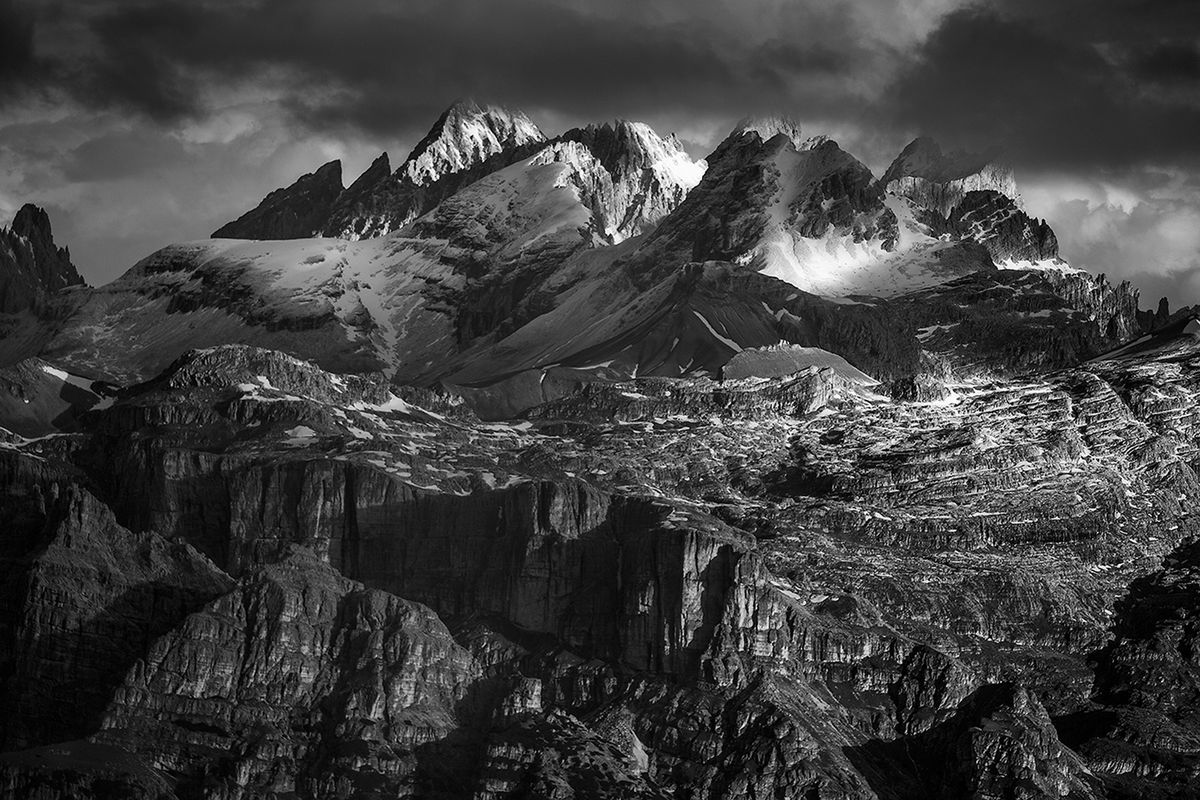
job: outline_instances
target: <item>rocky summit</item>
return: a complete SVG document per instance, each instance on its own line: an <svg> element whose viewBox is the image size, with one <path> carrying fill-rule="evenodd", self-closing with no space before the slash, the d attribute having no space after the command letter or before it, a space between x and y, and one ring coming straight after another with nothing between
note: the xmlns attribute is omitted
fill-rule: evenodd
<svg viewBox="0 0 1200 800"><path fill-rule="evenodd" d="M916 139L881 176L829 138L787 118L746 118L703 160L641 122L602 122L547 136L522 112L463 100L446 111L397 170L385 154L347 188L338 161L317 168L204 240L167 246L103 287L85 287L42 211L27 205L0 241L0 798L234 800L261 798L992 800L1187 798L1200 797L1200 321L1193 309L1141 308L1135 288L1067 265L1050 225L1024 211L1013 171L997 160Z"/></svg>

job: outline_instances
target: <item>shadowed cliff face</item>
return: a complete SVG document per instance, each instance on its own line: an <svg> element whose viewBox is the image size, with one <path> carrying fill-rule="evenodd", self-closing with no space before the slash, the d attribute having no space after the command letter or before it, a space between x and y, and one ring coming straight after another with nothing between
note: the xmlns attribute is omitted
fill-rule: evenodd
<svg viewBox="0 0 1200 800"><path fill-rule="evenodd" d="M37 354L48 342L55 327L74 310L86 295L85 283L72 263L69 250L55 243L48 214L37 206L26 204L18 211L10 227L0 227L0 366L7 367Z"/></svg>
<svg viewBox="0 0 1200 800"><path fill-rule="evenodd" d="M1157 570L1134 581L1116 605L1111 640L1094 654L1095 683L1091 706L1059 721L1062 736L1080 750L1086 762L1100 774L1106 773L1109 796L1117 798L1190 796L1200 787L1194 766L1194 755L1200 751L1200 721L1195 710L1200 685L1196 651L1198 546L1192 541L1169 553Z"/></svg>
<svg viewBox="0 0 1200 800"><path fill-rule="evenodd" d="M230 585L230 579L189 545L170 543L152 532L134 534L118 525L107 507L77 483L78 476L44 471L38 459L6 452L4 470L6 486L5 596L9 609L0 628L4 641L0 673L3 677L4 749L84 737L94 732L104 708L128 667L160 636Z"/></svg>
<svg viewBox="0 0 1200 800"><path fill-rule="evenodd" d="M477 662L459 646L430 609L350 582L310 555L298 551L275 565L246 574L235 588L198 611L153 646L115 694L97 739L140 752L179 777L178 790L185 795L297 790L305 794L371 790L390 786L403 792L423 778L422 748L447 736L457 725L470 721L468 692L480 677ZM280 759L292 766L280 771Z"/></svg>
<svg viewBox="0 0 1200 800"><path fill-rule="evenodd" d="M27 203L19 210L10 226L0 230L0 313L7 314L39 310L53 293L68 287L83 284L83 280L70 260L70 251L55 244L48 215L40 208Z"/></svg>
<svg viewBox="0 0 1200 800"><path fill-rule="evenodd" d="M259 206L215 231L211 238L250 239L286 239L305 238L320 230L332 207L344 190L340 161L331 161L312 173L302 176L290 187L278 189L266 197Z"/></svg>
<svg viewBox="0 0 1200 800"><path fill-rule="evenodd" d="M614 383L567 394L524 421L482 423L456 399L333 374L286 355L237 346L197 352L83 420L81 433L3 445L5 615L0 633L14 643L1 674L9 749L76 743L0 758L0 786L45 787L52 797L117 785L134 796L247 798L266 794L508 798L541 791L549 796L909 798L1107 796L1129 784L1127 764L1167 764L1142 719L1168 717L1187 742L1188 669L1162 657L1164 640L1186 641L1186 548L1157 564L1194 533L1196 432L1182 397L1195 387L1197 350L1189 338L1167 338L1150 348L1039 378L948 381L938 401L893 401L845 362L808 355L788 377ZM1169 793L1190 780L1175 760L1135 785ZM94 767L102 748L121 748L126 766Z"/></svg>

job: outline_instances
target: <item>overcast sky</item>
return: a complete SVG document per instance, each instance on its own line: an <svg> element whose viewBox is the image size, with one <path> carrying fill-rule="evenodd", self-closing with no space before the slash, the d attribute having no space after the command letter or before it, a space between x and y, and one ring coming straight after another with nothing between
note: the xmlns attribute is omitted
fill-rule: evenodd
<svg viewBox="0 0 1200 800"><path fill-rule="evenodd" d="M827 133L879 173L906 142L924 132L955 148L1001 147L1015 169L1027 209L1050 220L1072 264L1136 282L1148 307L1164 292L1175 302L1200 303L1200 2L1192 0L758 0L0 0L0 223L27 200L48 207L57 235L91 284L105 283L163 244L201 237L253 206L268 192L333 158L342 158L348 182L384 149L398 163L450 101L465 96L522 108L550 135L577 124L623 117L648 122L662 133L676 131L695 154L705 154L746 113L785 113L800 121L808 134Z"/></svg>

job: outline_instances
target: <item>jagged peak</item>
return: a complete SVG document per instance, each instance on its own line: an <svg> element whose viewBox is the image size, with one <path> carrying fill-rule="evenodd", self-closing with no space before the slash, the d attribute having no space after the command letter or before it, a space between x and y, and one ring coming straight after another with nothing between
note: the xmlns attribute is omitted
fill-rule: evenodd
<svg viewBox="0 0 1200 800"><path fill-rule="evenodd" d="M256 207L211 233L213 238L281 239L302 238L310 235L330 206L344 190L341 160L336 158L324 164L312 173L304 174L290 185L273 190Z"/></svg>
<svg viewBox="0 0 1200 800"><path fill-rule="evenodd" d="M918 206L948 218L956 205L963 201L967 193L975 191L989 191L998 193L1009 199L1017 209L1022 207L1013 169L997 160L1000 151L996 148L986 151L946 150L932 137L922 136L909 143L886 170L879 184L889 193L905 197Z"/></svg>
<svg viewBox="0 0 1200 800"><path fill-rule="evenodd" d="M427 134L414 148L398 171L416 185L431 183L444 175L466 169L506 149L534 142L546 142L546 137L537 126L524 112L497 105L483 105L471 98L458 100L445 110Z"/></svg>
<svg viewBox="0 0 1200 800"><path fill-rule="evenodd" d="M885 184L893 180L905 177L915 177L942 183L961 179L980 172L989 166L996 164L997 148L984 152L972 152L963 150L947 151L932 137L920 136L906 146L888 168L882 180Z"/></svg>
<svg viewBox="0 0 1200 800"><path fill-rule="evenodd" d="M797 149L805 149L809 146L802 133L802 127L799 122L790 117L779 115L752 115L740 119L730 133L728 138L738 137L750 132L754 132L765 142L781 134L787 137Z"/></svg>
<svg viewBox="0 0 1200 800"><path fill-rule="evenodd" d="M16 213L9 228L0 228L0 274L5 270L6 251L11 255L12 237L24 241L24 256L18 256L11 266L18 271L29 270L29 277L41 285L42 289L51 291L85 283L72 262L69 248L56 246L49 214L43 208L31 203L24 203ZM3 296L3 291L0 287L0 308L11 305ZM10 239L8 247L4 246L6 237Z"/></svg>
<svg viewBox="0 0 1200 800"><path fill-rule="evenodd" d="M664 137L659 134L648 124L620 118L612 122L592 123L584 127L571 129L561 136L561 140L579 141L588 146L610 172L615 172L619 163L626 162L641 167L669 163L685 163L699 170L691 181L693 185L698 181L705 165L702 161L694 162L674 134Z"/></svg>
<svg viewBox="0 0 1200 800"><path fill-rule="evenodd" d="M314 177L331 181L335 179L340 185L342 178L342 163L340 159L333 159L319 167L312 175Z"/></svg>
<svg viewBox="0 0 1200 800"><path fill-rule="evenodd" d="M474 115L482 113L485 106L480 104L473 96L458 97L443 111L442 115L439 119L440 122L451 116L458 115Z"/></svg>
<svg viewBox="0 0 1200 800"><path fill-rule="evenodd" d="M32 239L36 238L43 241L52 241L52 229L48 213L42 208L31 203L26 203L15 214L11 227L13 232L27 239Z"/></svg>
<svg viewBox="0 0 1200 800"><path fill-rule="evenodd" d="M503 124L515 125L523 121L536 128L534 124L522 111L495 104L480 103L473 98L460 98L447 107L435 122L426 138L434 137L448 130L468 124L473 120L486 119Z"/></svg>
<svg viewBox="0 0 1200 800"><path fill-rule="evenodd" d="M566 163L576 169L595 170L600 164L599 160L584 143L575 140L564 139L551 142L528 159L527 163L532 166L537 166L552 163Z"/></svg>
<svg viewBox="0 0 1200 800"><path fill-rule="evenodd" d="M314 185L336 186L339 190L343 188L342 173L342 164L340 159L333 159L310 173L306 173L298 178L289 186L279 188L271 192L264 201L310 187Z"/></svg>
<svg viewBox="0 0 1200 800"><path fill-rule="evenodd" d="M615 195L604 229L605 235L617 241L647 230L668 214L701 180L708 165L704 160L694 161L675 137L663 138L648 124L622 119L611 122L596 123L567 131L556 141L576 143L590 153L612 180Z"/></svg>
<svg viewBox="0 0 1200 800"><path fill-rule="evenodd" d="M348 191L353 191L364 186L372 184L385 177L391 174L390 160L387 151L381 153L359 177L348 187Z"/></svg>
<svg viewBox="0 0 1200 800"><path fill-rule="evenodd" d="M647 123L621 118L600 123L591 123L584 127L573 129L573 131L584 131L592 133L597 133L603 131L615 135L628 137L637 140L653 140L666 142L671 141L677 142L673 134L669 137L662 137Z"/></svg>

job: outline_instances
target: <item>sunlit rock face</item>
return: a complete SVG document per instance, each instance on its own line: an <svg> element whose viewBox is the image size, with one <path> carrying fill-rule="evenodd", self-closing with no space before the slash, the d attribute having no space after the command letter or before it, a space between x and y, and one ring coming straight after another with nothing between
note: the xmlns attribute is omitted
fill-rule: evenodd
<svg viewBox="0 0 1200 800"><path fill-rule="evenodd" d="M920 207L936 212L945 218L971 191L993 191L1013 199L1017 198L1017 188L1012 169L999 163L990 154L975 154L958 151L946 152L933 138L921 137L910 143L897 157L882 176L881 181L887 191L908 198Z"/></svg>
<svg viewBox="0 0 1200 800"><path fill-rule="evenodd" d="M16 234L22 290L0 342L0 797L48 798L682 798L876 800L1190 797L1197 789L1195 616L1200 452L1200 325L1187 310L1140 310L1136 290L1065 265L1049 225L1022 212L1011 172L993 162L914 141L881 178L834 142L784 118L746 119L702 162L639 122L591 124L549 139L522 113L466 102L451 107L397 170L384 155L346 189L334 163L273 194L216 239L166 246L105 288L81 288L42 216L26 211Z"/></svg>
<svg viewBox="0 0 1200 800"><path fill-rule="evenodd" d="M602 232L616 241L650 231L682 201L703 175L706 163L691 160L674 135L663 139L646 124L619 120L614 124L592 125L566 132L561 138L582 143L595 157L609 175L613 186L612 206Z"/></svg>
<svg viewBox="0 0 1200 800"><path fill-rule="evenodd" d="M1058 242L1046 221L1029 217L1021 208L1019 192L1013 171L992 155L944 151L936 141L923 136L913 141L900 153L880 179L880 184L888 194L904 200L914 208L917 219L935 235L949 234L982 244L997 266L1009 263L1052 264L1059 269L1066 267L1058 258Z"/></svg>

